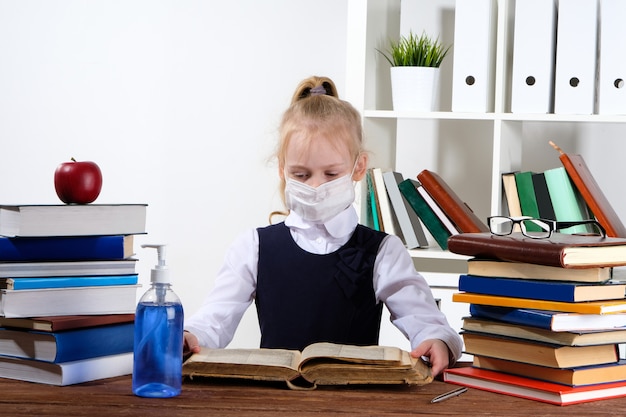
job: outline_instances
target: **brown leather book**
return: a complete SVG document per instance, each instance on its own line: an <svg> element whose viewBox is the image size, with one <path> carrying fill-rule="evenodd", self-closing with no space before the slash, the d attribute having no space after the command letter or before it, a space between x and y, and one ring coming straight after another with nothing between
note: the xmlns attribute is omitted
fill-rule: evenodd
<svg viewBox="0 0 626 417"><path fill-rule="evenodd" d="M0 326L4 327L53 332L105 325L125 323L134 321L135 314L115 314L113 315L81 315L59 316L24 318L10 318L0 317Z"/></svg>
<svg viewBox="0 0 626 417"><path fill-rule="evenodd" d="M535 239L526 237L518 231L506 236L500 236L489 233L464 233L452 236L448 240L448 250L454 253L478 258L497 259L505 261L530 263L567 268L609 267L626 265L626 239L584 235L578 235L555 233L548 239Z"/></svg>
<svg viewBox="0 0 626 417"><path fill-rule="evenodd" d="M441 208L449 218L457 227L461 233L466 233L489 232L488 226L477 217L471 209L437 173L427 170L423 170L417 176L418 180L433 199Z"/></svg>
<svg viewBox="0 0 626 417"><path fill-rule="evenodd" d="M626 228L602 191L586 164L582 156L577 154L568 154L564 152L556 145L552 142L549 143L560 153L560 159L568 174L582 196L591 211L598 221L606 230L607 236L616 237L622 237L626 238Z"/></svg>

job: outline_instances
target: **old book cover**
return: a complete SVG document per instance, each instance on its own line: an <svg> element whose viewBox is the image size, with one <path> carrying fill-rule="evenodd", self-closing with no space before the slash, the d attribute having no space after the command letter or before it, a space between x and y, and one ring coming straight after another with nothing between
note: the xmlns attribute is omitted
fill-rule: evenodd
<svg viewBox="0 0 626 417"><path fill-rule="evenodd" d="M626 228L596 181L581 155L573 154L567 154L552 142L549 143L560 153L559 157L562 163L570 177L599 223L605 228L608 236L617 237L626 237Z"/></svg>
<svg viewBox="0 0 626 417"><path fill-rule="evenodd" d="M509 323L502 321L473 317L463 317L463 322L462 329L466 331L509 337L520 338L533 341L553 344L557 345L578 346L584 346L602 344L611 344L626 343L626 328L597 331L592 330L584 331L554 331L542 328Z"/></svg>
<svg viewBox="0 0 626 417"><path fill-rule="evenodd" d="M543 172L554 209L556 220L561 221L570 221L585 220L591 218L588 208L584 200L573 184L565 168L561 167L550 169ZM580 225L564 229L568 233L589 233L593 229L584 225Z"/></svg>
<svg viewBox="0 0 626 417"><path fill-rule="evenodd" d="M484 222L480 220L472 210L454 191L437 173L427 170L423 170L417 176L418 181L422 184L422 186L442 209L462 233L471 232L485 232L490 231Z"/></svg>
<svg viewBox="0 0 626 417"><path fill-rule="evenodd" d="M610 267L626 265L626 238L614 238L591 235L577 235L558 233L553 233L550 238L542 239L535 239L526 237L520 232L514 232L510 235L500 236L489 233L465 233L451 236L448 240L448 249L452 252L463 255L481 258L498 259L505 261L533 263L543 265L567 268Z"/></svg>
<svg viewBox="0 0 626 417"><path fill-rule="evenodd" d="M0 290L0 316L16 318L46 316L70 315L129 314L136 311L136 293L139 285L120 285L116 286L84 287L53 288L30 290Z"/></svg>
<svg viewBox="0 0 626 417"><path fill-rule="evenodd" d="M20 329L10 329L4 328L0 329L0 355L58 363L68 362L129 352L133 352L134 322L128 322L103 326L89 327L58 332L25 331Z"/></svg>
<svg viewBox="0 0 626 417"><path fill-rule="evenodd" d="M520 203L519 196L517 192L517 188L515 176L515 172L509 172L501 174L504 195L506 199L506 203L508 210L509 216L513 217L517 217L522 216L521 206ZM519 229L518 225L515 226Z"/></svg>
<svg viewBox="0 0 626 417"><path fill-rule="evenodd" d="M560 281L591 282L605 282L611 279L612 275L612 267L567 268L542 265L524 262L512 262L493 259L470 258L467 263L468 274L492 277L502 277L520 279L549 280Z"/></svg>
<svg viewBox="0 0 626 417"><path fill-rule="evenodd" d="M529 171L515 172L516 184L522 212L522 215L534 218L541 218L534 187L532 180L533 172ZM539 231L538 227L534 225L529 225L529 231Z"/></svg>
<svg viewBox="0 0 626 417"><path fill-rule="evenodd" d="M610 364L605 364L581 367L565 368L554 368L501 359L478 356L474 356L473 361L473 366L478 368L507 373L570 386L579 386L623 381L626 370L626 362L622 361Z"/></svg>
<svg viewBox="0 0 626 417"><path fill-rule="evenodd" d="M375 384L403 384L422 385L432 382L431 370L423 360L411 357L409 353L396 347L376 346L361 346L343 345L323 342L310 345L301 352L281 349L213 349L203 348L200 353L192 355L183 365L183 376L190 377L234 378L267 381L285 381L290 388L314 388L318 385Z"/></svg>
<svg viewBox="0 0 626 417"><path fill-rule="evenodd" d="M131 374L133 370L133 352L120 353L122 354L101 356L82 360L58 363L54 363L28 359L5 356L0 356L0 378L4 378L52 385L63 386Z"/></svg>
<svg viewBox="0 0 626 417"><path fill-rule="evenodd" d="M383 173L383 177L388 194L406 245L408 249L423 248L429 245L418 216L406 200L401 194L398 186L404 179L401 173L393 171L388 171Z"/></svg>
<svg viewBox="0 0 626 417"><path fill-rule="evenodd" d="M129 235L145 233L147 204L60 204L58 205L0 205L0 235L12 237L81 236L104 235Z"/></svg>
<svg viewBox="0 0 626 417"><path fill-rule="evenodd" d="M540 217L546 219L556 220L554 204L549 193L547 182L544 172L536 172L538 173L533 173L531 177L532 181Z"/></svg>
<svg viewBox="0 0 626 417"><path fill-rule="evenodd" d="M542 381L532 378L524 377L472 367L465 367L444 370L444 381L451 383L503 394L544 402L561 406L611 398L622 397L626 395L626 381L622 381L611 383L598 384L576 387L569 387L564 385Z"/></svg>
<svg viewBox="0 0 626 417"><path fill-rule="evenodd" d="M93 235L88 236L35 237L29 238L13 238L0 236L0 261L44 261L117 260L129 258L134 254L133 235Z"/></svg>
<svg viewBox="0 0 626 417"><path fill-rule="evenodd" d="M626 329L626 314L622 313L608 314L585 314L523 308L505 307L486 305L470 304L470 315L475 318L482 318L501 322L514 325L518 327L525 326L541 329L549 330L553 333L560 332L574 332L614 330L623 328Z"/></svg>
<svg viewBox="0 0 626 417"><path fill-rule="evenodd" d="M459 278L458 290L462 291L482 294L523 298L531 298L551 301L574 302L623 299L626 291L626 284L612 282L595 284L563 281L535 280L515 279L496 277L487 277L475 275L461 274Z"/></svg>
<svg viewBox="0 0 626 417"><path fill-rule="evenodd" d="M60 316L38 317L14 318L0 317L0 327L14 328L52 332L114 324L133 322L135 316L133 312L129 314L91 315L66 315Z"/></svg>
<svg viewBox="0 0 626 417"><path fill-rule="evenodd" d="M626 312L626 299L616 300L593 301L576 303L540 300L533 298L528 298L508 297L462 292L452 294L452 301L474 304L493 306L545 310L587 314L599 314L622 313Z"/></svg>
<svg viewBox="0 0 626 417"><path fill-rule="evenodd" d="M424 199L422 195L417 191L421 186L418 181L410 179L406 179L399 184L400 191L437 243L443 250L447 250L447 241L451 233L444 225L441 220Z"/></svg>
<svg viewBox="0 0 626 417"><path fill-rule="evenodd" d="M567 368L612 363L616 363L619 359L617 345L610 344L583 346L569 346L555 345L514 338L467 332L462 332L466 353L546 366L557 368Z"/></svg>

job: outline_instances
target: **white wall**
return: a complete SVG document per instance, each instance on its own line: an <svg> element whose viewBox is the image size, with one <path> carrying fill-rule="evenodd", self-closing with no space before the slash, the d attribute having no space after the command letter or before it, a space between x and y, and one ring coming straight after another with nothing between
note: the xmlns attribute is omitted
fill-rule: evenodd
<svg viewBox="0 0 626 417"><path fill-rule="evenodd" d="M330 75L343 92L345 69L347 1L329 0L216 1L198 0L0 0L0 203L60 203L53 189L53 172L58 164L71 158L96 161L103 171L104 181L102 192L96 203L148 202L148 235L136 239L141 281L148 284L150 267L157 261L154 253L139 247L142 242L169 243L168 261L173 272L174 288L183 301L187 315L195 311L209 290L226 249L235 236L248 228L265 225L270 211L282 208L276 192L277 181L276 168L268 160L274 149L278 120L298 82L311 74ZM252 308L238 331L234 345L258 346L258 325Z"/></svg>

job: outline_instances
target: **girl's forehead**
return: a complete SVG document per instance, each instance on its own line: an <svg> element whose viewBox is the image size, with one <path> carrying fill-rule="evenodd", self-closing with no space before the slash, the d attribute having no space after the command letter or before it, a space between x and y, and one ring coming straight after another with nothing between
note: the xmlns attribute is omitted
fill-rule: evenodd
<svg viewBox="0 0 626 417"><path fill-rule="evenodd" d="M301 132L295 132L292 136L287 149L287 154L290 159L295 158L300 159L300 158L318 154L325 155L329 158L334 159L351 159L350 148L348 144L348 139L342 138L340 134L334 134L331 132L318 132L312 135Z"/></svg>

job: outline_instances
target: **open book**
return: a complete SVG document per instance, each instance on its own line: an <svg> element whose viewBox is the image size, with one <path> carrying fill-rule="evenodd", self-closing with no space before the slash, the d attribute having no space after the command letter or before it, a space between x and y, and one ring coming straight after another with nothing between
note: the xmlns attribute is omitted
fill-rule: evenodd
<svg viewBox="0 0 626 417"><path fill-rule="evenodd" d="M428 365L421 359L411 357L408 352L395 347L342 345L323 342L310 345L302 351L275 349L216 349L202 348L201 352L191 356L183 365L183 375L192 378L197 376L221 378L236 378L269 381L285 381L291 389L314 388L318 385L375 384L405 384L422 385L430 383L433 379Z"/></svg>

